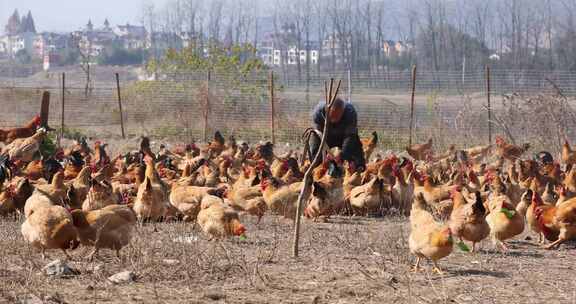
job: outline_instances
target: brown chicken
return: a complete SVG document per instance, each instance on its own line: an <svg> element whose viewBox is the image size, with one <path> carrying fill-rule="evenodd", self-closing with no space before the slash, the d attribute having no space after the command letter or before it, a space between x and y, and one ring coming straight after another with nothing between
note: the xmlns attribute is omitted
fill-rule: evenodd
<svg viewBox="0 0 576 304"><path fill-rule="evenodd" d="M344 208L344 202L345 200L343 184L343 174L342 170L335 161L330 161L327 173L322 179L313 183L313 187L312 196L308 203L308 205L304 211L304 215L308 218L312 218L316 220L322 216L325 220L331 215L338 212Z"/></svg>
<svg viewBox="0 0 576 304"><path fill-rule="evenodd" d="M115 251L118 258L120 257L120 250L124 247L129 244L132 236L132 230L136 223L136 216L132 210L127 206L119 205L110 205L101 209L92 211L72 210L73 225L77 228L81 245L94 247L94 251L88 256L91 261L101 248L111 249Z"/></svg>
<svg viewBox="0 0 576 304"><path fill-rule="evenodd" d="M36 129L40 126L41 122L40 116L37 115L23 127L10 129L6 129L4 130L0 129L0 141L7 145L13 142L14 140L33 136L36 132Z"/></svg>
<svg viewBox="0 0 576 304"><path fill-rule="evenodd" d="M494 207L486 217L487 222L490 227L490 234L496 246L505 251L509 250L504 241L514 237L522 233L524 229L524 218L505 198L496 203Z"/></svg>
<svg viewBox="0 0 576 304"><path fill-rule="evenodd" d="M549 205L544 205L542 199L538 193L531 190L527 190L532 194L532 200L530 205L526 212L526 219L529 229L538 235L538 243L544 243L542 228L537 218L537 210L541 211L546 210L553 208Z"/></svg>
<svg viewBox="0 0 576 304"><path fill-rule="evenodd" d="M92 161L92 166L93 171L97 171L101 169L105 166L111 163L110 157L107 154L105 148L107 146L106 144L102 144L99 140L94 143L94 155Z"/></svg>
<svg viewBox="0 0 576 304"><path fill-rule="evenodd" d="M137 196L133 208L134 212L140 221L150 220L153 221L158 221L164 218L167 210L163 191L157 186L153 186L149 178L146 176L144 183L141 184L138 190Z"/></svg>
<svg viewBox="0 0 576 304"><path fill-rule="evenodd" d="M110 205L114 205L118 204L118 199L116 195L114 195L112 186L106 181L99 182L93 179L92 180L90 189L87 194L86 198L82 204L82 210L87 211L98 210Z"/></svg>
<svg viewBox="0 0 576 304"><path fill-rule="evenodd" d="M380 213L388 207L390 201L386 202L384 197L386 193L385 192L383 180L377 177L374 177L367 183L352 189L349 199L349 203L355 215L364 215L372 213Z"/></svg>
<svg viewBox="0 0 576 304"><path fill-rule="evenodd" d="M542 233L547 240L552 241L552 243L543 247L547 249L554 249L566 241L576 239L576 199L571 199L556 207L554 206L542 205L535 210L536 217Z"/></svg>
<svg viewBox="0 0 576 304"><path fill-rule="evenodd" d="M410 252L417 257L416 263L414 270L419 272L420 263L421 259L430 259L434 265L433 271L442 274L442 270L438 266L437 261L451 254L453 247L453 242L452 233L448 225L436 221L427 208L427 203L421 193L414 200L410 216L410 223L411 229L409 237L409 244Z"/></svg>
<svg viewBox="0 0 576 304"><path fill-rule="evenodd" d="M67 192L68 188L64 183L64 179L63 172L59 171L54 175L50 184L40 184L36 185L36 192L37 192L46 196L55 204L60 205L64 205L67 196Z"/></svg>
<svg viewBox="0 0 576 304"><path fill-rule="evenodd" d="M233 208L238 211L244 211L252 215L257 216L258 219L257 224L258 224L268 208L262 196L258 180L255 180L256 184L252 186L248 187L241 184L236 185L236 187L232 187L229 191L226 191L225 195L231 206Z"/></svg>
<svg viewBox="0 0 576 304"><path fill-rule="evenodd" d="M562 163L563 163L567 165L567 170L569 170L575 163L576 165L576 151L573 151L568 141L566 139L562 147L561 156Z"/></svg>
<svg viewBox="0 0 576 304"><path fill-rule="evenodd" d="M428 142L424 144L415 144L409 147L404 148L410 156L416 160L423 161L421 160L426 160L427 158L433 154L432 147L432 138L429 138Z"/></svg>
<svg viewBox="0 0 576 304"><path fill-rule="evenodd" d="M361 141L364 154L364 158L367 162L369 161L372 154L378 144L378 135L376 131L375 130L370 138L367 138L361 140Z"/></svg>
<svg viewBox="0 0 576 304"><path fill-rule="evenodd" d="M27 178L34 181L39 180L39 179L44 177L44 170L43 161L40 159L36 160L34 160L28 163L23 171Z"/></svg>
<svg viewBox="0 0 576 304"><path fill-rule="evenodd" d="M88 167L84 167L75 178L70 185L74 189L76 197L75 202L70 206L74 209L82 209L82 204L85 200L91 187L91 169Z"/></svg>
<svg viewBox="0 0 576 304"><path fill-rule="evenodd" d="M297 183L290 185L285 185L279 180L271 176L264 175L261 179L261 188L264 200L272 213L280 215L288 219L294 219L301 187L303 183Z"/></svg>
<svg viewBox="0 0 576 304"><path fill-rule="evenodd" d="M21 232L27 242L32 246L41 250L43 260L45 259L45 249L59 249L63 251L68 258L70 258L67 250L77 248L79 244L78 239L78 231L74 225L71 214L64 208L60 206L53 205L51 206L43 206L36 209L26 219L21 228Z"/></svg>
<svg viewBox="0 0 576 304"><path fill-rule="evenodd" d="M450 229L455 237L459 237L460 241L464 240L472 242L472 252L475 252L476 244L489 236L490 228L485 218L486 214L486 210L483 203L481 194L479 191L474 194L475 201L472 203L467 202L461 192L454 191L452 195L452 199L454 203L452 213L450 217Z"/></svg>
<svg viewBox="0 0 576 304"><path fill-rule="evenodd" d="M2 155L8 155L10 160L14 162L28 162L32 161L39 150L42 141L46 135L46 130L43 128L41 128L36 131L36 133L30 137L15 140L3 148Z"/></svg>
<svg viewBox="0 0 576 304"><path fill-rule="evenodd" d="M246 229L240 222L238 213L231 208L227 207L222 200L218 197L207 195L202 200L200 212L198 214L198 219L197 221L203 232L214 238L223 238L231 236L241 236L245 235Z"/></svg>
<svg viewBox="0 0 576 304"><path fill-rule="evenodd" d="M521 155L528 151L530 148L530 144L527 143L521 146L521 147L509 144L501 137L497 135L496 140L496 148L495 152L498 157L501 157L509 161L514 162L521 157Z"/></svg>

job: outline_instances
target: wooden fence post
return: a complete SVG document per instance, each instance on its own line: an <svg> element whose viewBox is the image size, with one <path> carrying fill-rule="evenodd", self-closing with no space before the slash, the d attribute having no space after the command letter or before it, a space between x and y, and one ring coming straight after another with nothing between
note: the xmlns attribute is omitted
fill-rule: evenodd
<svg viewBox="0 0 576 304"><path fill-rule="evenodd" d="M65 92L66 94L65 85L65 74L63 71L62 76L62 83L61 110L61 124L60 135L58 139L58 147L62 146L61 145L61 141L63 137L64 133L65 121Z"/></svg>
<svg viewBox="0 0 576 304"><path fill-rule="evenodd" d="M492 129L491 108L491 94L490 73L490 68L487 64L486 69L486 85L487 101L488 121L488 137L489 141L488 145L492 143Z"/></svg>
<svg viewBox="0 0 576 304"><path fill-rule="evenodd" d="M412 84L411 91L411 103L410 110L409 131L409 146L413 145L412 144L414 119L414 108L415 98L416 80L416 76L417 68L415 64L412 69L411 86Z"/></svg>
<svg viewBox="0 0 576 304"><path fill-rule="evenodd" d="M275 130L275 106L274 97L275 99L274 92L274 88L275 90L274 83L274 72L270 70L269 77L269 87L270 93L271 113L271 131L272 143L276 145Z"/></svg>
<svg viewBox="0 0 576 304"><path fill-rule="evenodd" d="M49 128L48 124L50 104L50 92L48 91L44 91L42 97L40 114L41 122L40 126L44 127L48 129Z"/></svg>
<svg viewBox="0 0 576 304"><path fill-rule="evenodd" d="M210 96L210 88L211 72L209 71L207 72L206 87L205 105L204 108L204 119L203 134L203 138L204 142L207 142L208 120L209 116Z"/></svg>
<svg viewBox="0 0 576 304"><path fill-rule="evenodd" d="M124 124L123 115L122 102L120 86L119 73L116 73L115 75L116 77L117 87L118 103L120 115L120 120L121 128L122 138L125 139L125 135Z"/></svg>

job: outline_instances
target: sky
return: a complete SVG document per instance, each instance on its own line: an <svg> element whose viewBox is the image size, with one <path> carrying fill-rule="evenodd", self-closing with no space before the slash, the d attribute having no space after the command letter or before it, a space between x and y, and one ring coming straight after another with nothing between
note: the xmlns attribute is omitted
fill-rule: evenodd
<svg viewBox="0 0 576 304"><path fill-rule="evenodd" d="M95 27L101 27L106 17L112 25L123 24L140 24L140 13L143 0L0 0L0 33L2 32L9 16L17 9L21 15L26 13L31 10L35 21L37 30L41 32L45 31L66 32L80 29L85 25L90 17ZM157 7L161 7L171 0L146 0L153 3Z"/></svg>

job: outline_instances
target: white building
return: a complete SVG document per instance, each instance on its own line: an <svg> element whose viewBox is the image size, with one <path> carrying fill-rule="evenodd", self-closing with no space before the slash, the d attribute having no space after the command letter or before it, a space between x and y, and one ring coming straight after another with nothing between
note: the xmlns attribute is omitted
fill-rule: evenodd
<svg viewBox="0 0 576 304"><path fill-rule="evenodd" d="M33 55L34 53L34 43L36 38L36 34L31 32L26 32L15 35L9 35L0 37L0 52L12 57L17 53L22 50L26 50L28 54Z"/></svg>
<svg viewBox="0 0 576 304"><path fill-rule="evenodd" d="M299 60L301 65L305 65L307 60L307 50L301 50L294 46L290 46L285 50L268 46L258 48L258 55L262 60L264 64L271 66L280 66L281 64L292 65L297 65ZM318 50L311 48L309 52L310 64L315 65L318 63Z"/></svg>

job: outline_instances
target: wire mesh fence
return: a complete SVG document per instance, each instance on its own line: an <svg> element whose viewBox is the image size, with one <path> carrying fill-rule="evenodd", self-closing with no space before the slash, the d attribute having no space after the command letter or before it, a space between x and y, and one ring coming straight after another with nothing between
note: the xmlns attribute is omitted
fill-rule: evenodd
<svg viewBox="0 0 576 304"><path fill-rule="evenodd" d="M188 142L209 139L216 130L249 142L272 140L272 116L274 120L275 139L279 143L298 143L303 131L311 125L311 112L315 105L323 99L323 83L331 77L342 79L341 96L347 99L349 93L358 113L361 136L377 131L380 135L380 149L400 150L407 145L409 135L411 72L370 73L351 73L349 82L347 72L330 74L298 75L277 73L274 88L270 87L269 75L236 75L197 73L166 75L155 81L121 81L119 89L112 74L109 82L100 82L87 90L82 80L74 79L63 85L61 78L53 75L45 81L33 83L25 79L12 79L10 83L0 81L0 127L21 126L39 111L42 91L51 91L50 126L59 129L62 119L62 101L64 100L64 122L66 135L83 134L97 138L120 137L121 114L127 137L146 135L162 139ZM491 76L492 91L493 133L504 137L515 143L532 142L535 147L557 152L564 138L576 139L572 96L576 95L576 77L569 72L513 71L492 71ZM417 74L414 114L414 142L421 142L433 137L435 149L444 150L452 143L462 147L488 143L489 128L485 71L463 73L422 71ZM272 114L271 89L274 95L274 112ZM118 88L122 103L122 115L119 107Z"/></svg>

